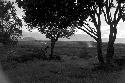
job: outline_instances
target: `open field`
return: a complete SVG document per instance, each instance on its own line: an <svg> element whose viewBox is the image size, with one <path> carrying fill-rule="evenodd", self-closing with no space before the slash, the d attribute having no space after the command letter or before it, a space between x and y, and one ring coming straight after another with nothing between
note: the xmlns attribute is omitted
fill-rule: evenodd
<svg viewBox="0 0 125 83"><path fill-rule="evenodd" d="M63 42L61 41L56 43L55 50L54 54L59 56L63 59L61 61L55 60L47 61L49 60L44 60L36 58L32 57L34 53L34 55L39 53L39 52L41 48L45 48L47 45L50 46L50 42L45 43L41 43L37 41L34 41L30 42L19 42L19 44L17 46L13 47L5 47L1 46L0 51L0 56L1 66L3 71L9 79L11 83L120 83L116 80L119 79L120 73L121 70L116 68L116 71L115 69L110 71L105 71L97 69L94 69L94 67L93 63L94 63L98 62L96 58L94 57L97 55L96 51L96 47L91 47L93 48L86 47L86 46L85 42ZM125 45L117 44L115 46L115 55L118 56L124 56L125 54ZM26 60L18 59L22 56L28 56L28 58ZM103 46L104 55L106 52L106 42ZM49 54L50 49L48 49L48 53L46 54ZM122 67L122 70L124 70L124 67ZM30 55L32 58L29 58Z"/></svg>

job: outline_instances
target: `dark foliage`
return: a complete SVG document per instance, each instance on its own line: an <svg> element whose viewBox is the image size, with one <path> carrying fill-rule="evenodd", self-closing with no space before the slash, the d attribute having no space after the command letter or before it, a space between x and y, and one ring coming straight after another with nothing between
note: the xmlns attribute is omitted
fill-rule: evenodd
<svg viewBox="0 0 125 83"><path fill-rule="evenodd" d="M75 0L59 0L61 1L55 0L48 0L50 1L44 0L31 0L33 1L27 0L16 0L20 8L21 6L24 9L25 13L24 19L26 23L30 26L30 29L34 28L32 27L37 27L41 33L46 34L46 37L50 39L52 39L52 41L57 41L59 37L67 37L73 34L74 30L74 26L72 27L71 27L73 22L79 20L81 22L82 22L86 19L91 15L94 15L96 10L99 7L97 6L102 7L103 5L103 0L90 0L88 1L84 0L80 0L76 3L75 4ZM69 28L70 25L71 28ZM67 29L68 28L68 31Z"/></svg>
<svg viewBox="0 0 125 83"><path fill-rule="evenodd" d="M19 38L22 34L21 26L22 28L22 23L21 18L20 20L18 16L17 16L15 7L13 5L14 3L9 2L11 1L6 2L4 1L0 1L0 42L6 45L9 44L16 44L17 42L18 36Z"/></svg>
<svg viewBox="0 0 125 83"><path fill-rule="evenodd" d="M22 0L16 0L18 4L18 6L23 8L25 12L24 20L27 24L30 30L34 28L34 27L38 29L41 33L46 35L46 39L47 38L51 39L51 56L53 55L53 51L55 44L56 41L58 41L58 38L66 37L67 38L73 34L74 34L75 30L74 28L76 27L72 27L72 22L77 19L78 19L79 16L78 11L79 13L82 11L78 10L77 11L76 5L75 7L74 1L70 0L66 1L68 0L62 0L64 1L60 0L59 1L57 0L36 0L38 1L34 0L30 1L29 0L25 0L21 1Z"/></svg>
<svg viewBox="0 0 125 83"><path fill-rule="evenodd" d="M72 21L75 19L77 19L78 13L77 15L77 11L74 11L75 5L73 1L71 0L66 1L66 0L61 1L55 0L48 0L50 1L44 0L31 0L33 1L26 0L20 1L22 0L17 0L19 7L23 7L25 12L25 14L24 19L28 26L30 26L29 30L30 29L34 28L32 27L37 27L40 32L44 34L46 34L46 36L47 38L56 40L61 37L68 37L73 34L74 30L67 26L71 26Z"/></svg>

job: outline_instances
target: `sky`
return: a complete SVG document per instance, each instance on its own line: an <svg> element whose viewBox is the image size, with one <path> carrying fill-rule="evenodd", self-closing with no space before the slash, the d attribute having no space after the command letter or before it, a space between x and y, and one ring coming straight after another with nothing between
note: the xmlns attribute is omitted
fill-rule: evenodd
<svg viewBox="0 0 125 83"><path fill-rule="evenodd" d="M106 24L108 23L106 23L103 15L101 15L101 28L102 34L102 38L108 38L109 32L109 25ZM118 29L117 38L125 38L125 21L124 23L121 19L117 26ZM31 32L28 31L24 25L22 29L23 30L24 36L29 36L34 34L34 32L37 38L39 35L39 38L41 34L36 30L38 29L36 29ZM23 9L18 8L17 4L15 4L15 6L17 10L17 16L18 14L19 18L22 18L22 16L24 13L23 14ZM74 34L83 34L88 35L86 33L80 30L76 30L78 31ZM94 27L93 24L89 24L93 27ZM9 0L12 1L16 1L14 0ZM24 21L23 24L25 25ZM112 12L114 11L113 9ZM43 34L42 36L44 36Z"/></svg>

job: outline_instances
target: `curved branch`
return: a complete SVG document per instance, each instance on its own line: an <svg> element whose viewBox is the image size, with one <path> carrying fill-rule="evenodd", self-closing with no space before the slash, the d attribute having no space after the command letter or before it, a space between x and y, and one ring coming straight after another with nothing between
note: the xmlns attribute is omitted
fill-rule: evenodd
<svg viewBox="0 0 125 83"><path fill-rule="evenodd" d="M96 21L95 15L90 15L92 19L93 24L94 22L95 27L99 26L98 25Z"/></svg>
<svg viewBox="0 0 125 83"><path fill-rule="evenodd" d="M97 14L98 17L99 15L98 11L97 13L97 8L98 7L94 6L93 7L95 14Z"/></svg>
<svg viewBox="0 0 125 83"><path fill-rule="evenodd" d="M120 6L119 2L118 5L114 14L114 20L116 20L116 16L118 12Z"/></svg>
<svg viewBox="0 0 125 83"><path fill-rule="evenodd" d="M122 17L122 15L119 15L115 23L117 23L118 25L118 23Z"/></svg>
<svg viewBox="0 0 125 83"><path fill-rule="evenodd" d="M112 20L110 19L110 15L111 3L109 0L106 0L106 7L105 5L106 9L106 13L108 21L108 23L111 23ZM108 1L109 1L109 2L108 3Z"/></svg>
<svg viewBox="0 0 125 83"><path fill-rule="evenodd" d="M90 25L84 22L83 26L90 32L97 36L96 32L97 33L96 30L94 28L90 27ZM84 24L86 24L84 25ZM87 25L85 26L85 25ZM88 26L86 27L86 26ZM88 28L87 28L88 27Z"/></svg>
<svg viewBox="0 0 125 83"><path fill-rule="evenodd" d="M118 23L122 17L122 9L120 9L120 5L119 3L117 9L119 9L118 18L116 19L116 23Z"/></svg>
<svg viewBox="0 0 125 83"><path fill-rule="evenodd" d="M107 18L107 16L103 8L102 11L104 13L104 17L107 24L110 24Z"/></svg>
<svg viewBox="0 0 125 83"><path fill-rule="evenodd" d="M91 33L93 32L89 32L79 26L76 27L79 29L80 29L92 37L97 41L97 37L95 36L93 36L95 35Z"/></svg>

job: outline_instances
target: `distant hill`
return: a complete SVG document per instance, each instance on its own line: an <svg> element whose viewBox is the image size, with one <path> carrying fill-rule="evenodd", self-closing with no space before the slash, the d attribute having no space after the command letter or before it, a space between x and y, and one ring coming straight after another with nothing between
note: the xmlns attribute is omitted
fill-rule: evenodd
<svg viewBox="0 0 125 83"><path fill-rule="evenodd" d="M115 43L125 43L125 38L116 38ZM107 38L102 38L103 43L104 42L108 42L109 39Z"/></svg>
<svg viewBox="0 0 125 83"><path fill-rule="evenodd" d="M47 38L46 39L45 35L37 32L27 32L23 31L23 33L24 39L22 40L44 40L42 41L51 40ZM76 34L72 36L71 35L70 39L64 38L59 38L59 41L95 41L93 38L88 35L82 34ZM115 43L125 43L125 38L117 38ZM102 38L102 39L103 42L107 42L108 40L108 38Z"/></svg>
<svg viewBox="0 0 125 83"><path fill-rule="evenodd" d="M94 41L94 39L88 35L82 34L76 34L72 36L71 35L70 39L64 38L59 38L59 41ZM23 36L26 37L31 37L36 39L37 40L49 40L49 39L45 37L45 35L38 32L27 32L23 31Z"/></svg>
<svg viewBox="0 0 125 83"><path fill-rule="evenodd" d="M32 41L37 40L35 38L31 37L24 37L23 39L26 41Z"/></svg>
<svg viewBox="0 0 125 83"><path fill-rule="evenodd" d="M21 39L18 40L21 41L35 41L36 39L32 37L25 37Z"/></svg>
<svg viewBox="0 0 125 83"><path fill-rule="evenodd" d="M88 35L82 34L76 34L70 37L69 38L71 39L63 38L59 38L60 41L95 41L93 38Z"/></svg>
<svg viewBox="0 0 125 83"><path fill-rule="evenodd" d="M31 37L36 39L37 40L50 40L46 38L45 35L38 32L27 32L23 31L23 37Z"/></svg>

